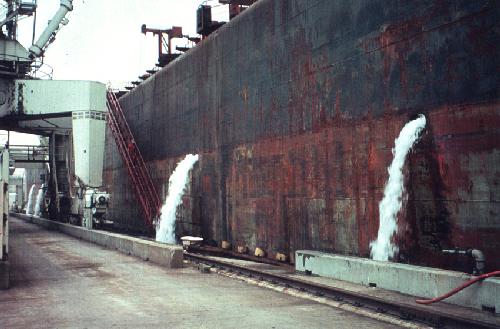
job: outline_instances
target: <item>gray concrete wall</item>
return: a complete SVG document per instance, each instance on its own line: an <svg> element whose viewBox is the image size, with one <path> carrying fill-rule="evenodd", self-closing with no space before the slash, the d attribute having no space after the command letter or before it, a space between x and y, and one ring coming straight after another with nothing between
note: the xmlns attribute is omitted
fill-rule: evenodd
<svg viewBox="0 0 500 329"><path fill-rule="evenodd" d="M434 298L440 296L470 280L472 276L464 273L398 263L374 261L375 260L304 250L298 250L296 254L296 270L302 272L309 271L313 274L337 279L367 286L375 284L377 288L392 290L415 296L427 298ZM500 313L500 278L489 278L465 289L445 300L445 302L480 309L484 306L489 307L495 307L496 313Z"/></svg>
<svg viewBox="0 0 500 329"><path fill-rule="evenodd" d="M9 261L5 260L7 261L0 261L0 290L3 289L7 289L9 288L10 280L10 265Z"/></svg>
<svg viewBox="0 0 500 329"><path fill-rule="evenodd" d="M90 230L80 227L48 220L36 217L16 214L15 217L23 219L51 230L55 230L83 240L97 244L109 249L113 249L132 256L138 257L144 260L170 268L178 268L182 267L183 261L183 250L181 246L165 244L127 236L119 234L101 231Z"/></svg>

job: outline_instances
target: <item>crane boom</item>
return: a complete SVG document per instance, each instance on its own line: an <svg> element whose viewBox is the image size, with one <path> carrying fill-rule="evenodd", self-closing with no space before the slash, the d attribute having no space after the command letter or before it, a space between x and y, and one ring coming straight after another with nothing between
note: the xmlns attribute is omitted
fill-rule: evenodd
<svg viewBox="0 0 500 329"><path fill-rule="evenodd" d="M29 49L30 57L34 58L42 56L44 50L50 42L51 39L57 32L67 13L73 9L73 0L61 0L59 9L54 16L38 39Z"/></svg>

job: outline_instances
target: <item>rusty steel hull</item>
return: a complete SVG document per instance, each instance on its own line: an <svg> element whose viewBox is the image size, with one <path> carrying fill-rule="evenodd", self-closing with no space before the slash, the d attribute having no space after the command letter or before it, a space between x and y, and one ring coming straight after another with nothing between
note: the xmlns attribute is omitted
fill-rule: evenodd
<svg viewBox="0 0 500 329"><path fill-rule="evenodd" d="M379 216L378 204L382 198L395 139L406 122L420 113L426 114L428 124L421 139L407 159L404 170L406 188L396 241L400 248L399 261L462 270L471 268L470 260L441 255L441 248L471 247L483 250L487 258L487 269L500 268L500 196L498 163L500 159L499 29L500 3L493 1L436 1L372 0L359 1L301 0L279 1L261 0L194 48L120 99L130 126L160 194L165 197L168 187L168 179L176 164L187 153L200 153L200 160L192 174L192 181L179 213L178 233L200 234L215 244L227 239L235 246L261 247L270 258L279 252L292 255L296 249L313 249L368 257L370 243L377 235ZM147 231L118 152L108 131L105 180L113 195L111 214L118 228Z"/></svg>

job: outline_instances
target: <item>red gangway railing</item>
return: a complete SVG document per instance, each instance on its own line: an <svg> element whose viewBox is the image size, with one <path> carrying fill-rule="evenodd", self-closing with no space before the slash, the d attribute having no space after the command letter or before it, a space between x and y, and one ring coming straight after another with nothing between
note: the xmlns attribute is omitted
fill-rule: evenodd
<svg viewBox="0 0 500 329"><path fill-rule="evenodd" d="M116 96L113 91L109 90L107 92L108 123L113 135L135 190L139 202L143 211L144 219L148 225L152 225L153 221L159 214L161 204L161 200L157 193L140 152L136 144L127 122L120 104Z"/></svg>

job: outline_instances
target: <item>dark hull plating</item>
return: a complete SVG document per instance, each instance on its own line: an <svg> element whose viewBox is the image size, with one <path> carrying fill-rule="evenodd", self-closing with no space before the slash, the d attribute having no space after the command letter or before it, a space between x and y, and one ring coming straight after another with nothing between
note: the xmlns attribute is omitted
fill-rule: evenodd
<svg viewBox="0 0 500 329"><path fill-rule="evenodd" d="M162 198L166 194L169 176L178 161L187 153L200 153L201 159L192 174L193 180L179 213L178 233L200 234L208 240L263 248L271 258L276 252L290 253L303 248L369 256L369 242L376 237L378 226L378 204L382 198L394 140L405 123L419 113L427 115L428 127L405 164L406 192L397 238L401 261L464 270L470 265L464 260L441 255L440 248L473 247L485 251L488 269L500 268L500 191L499 187L500 133L499 61L500 57L500 1L429 1L381 0L352 1L302 0L280 1L262 0L183 56L120 99L138 144ZM108 134L105 180L113 195L111 214L117 226L135 230L145 230L129 180L112 139Z"/></svg>

